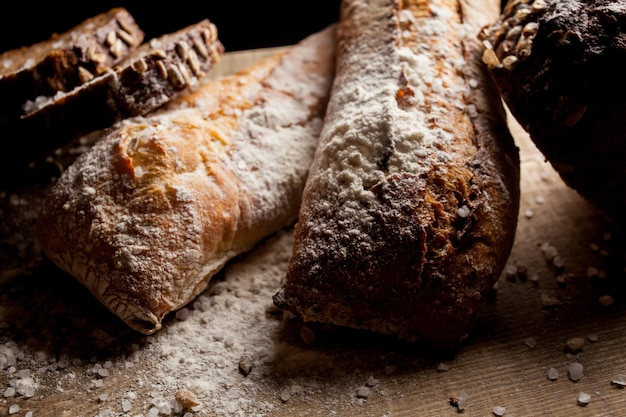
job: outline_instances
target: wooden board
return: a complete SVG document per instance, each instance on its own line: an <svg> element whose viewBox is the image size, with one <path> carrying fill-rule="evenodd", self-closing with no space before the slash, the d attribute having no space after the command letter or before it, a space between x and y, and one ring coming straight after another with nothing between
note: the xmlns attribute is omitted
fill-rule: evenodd
<svg viewBox="0 0 626 417"><path fill-rule="evenodd" d="M288 255L291 230L270 238L251 253L231 263L225 271L193 305L168 321L160 333L147 337L132 333L71 279L45 263L27 275L14 266L4 268L0 277L0 402L0 415L65 416L128 416L185 415L173 399L180 388L187 388L196 395L200 404L189 411L189 416L240 415L297 416L455 416L460 412L449 399L468 394L463 416L492 416L496 406L505 407L507 416L614 416L626 414L626 391L611 382L615 376L626 373L626 320L623 300L624 252L620 237L574 192L563 183L513 119L509 122L522 154L522 199L516 241L509 262L512 271L502 275L493 299L482 312L471 338L456 351L429 351L368 333L304 325L271 309L271 299ZM11 246L6 230L11 214L39 201L16 192L1 192L3 225L0 250L29 254L30 246ZM213 76L225 75L283 48L226 54ZM565 343L576 336L586 340L580 352L566 352ZM571 363L583 364L584 374L576 383L567 375ZM583 406L576 401L581 391L590 395L590 402ZM551 368L559 372L556 381L547 377ZM22 222L26 235L32 222Z"/></svg>

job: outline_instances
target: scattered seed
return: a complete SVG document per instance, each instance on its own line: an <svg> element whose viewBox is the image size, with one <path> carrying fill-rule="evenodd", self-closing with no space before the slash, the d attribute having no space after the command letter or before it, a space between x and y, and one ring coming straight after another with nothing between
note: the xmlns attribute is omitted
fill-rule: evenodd
<svg viewBox="0 0 626 417"><path fill-rule="evenodd" d="M563 260L559 255L555 255L552 259L552 262L553 266L559 270L561 270L564 268L565 264Z"/></svg>
<svg viewBox="0 0 626 417"><path fill-rule="evenodd" d="M598 300L601 306L606 307L608 307L613 304L614 300L612 296L610 295L603 295L599 297Z"/></svg>
<svg viewBox="0 0 626 417"><path fill-rule="evenodd" d="M249 375L253 367L253 359L246 353L244 353L240 358L238 365L240 370L244 376L245 376Z"/></svg>
<svg viewBox="0 0 626 417"><path fill-rule="evenodd" d="M291 390L288 388L284 388L280 393L280 400L283 402L288 402L291 397Z"/></svg>
<svg viewBox="0 0 626 417"><path fill-rule="evenodd" d="M379 380L378 380L372 376L368 378L368 380L365 384L365 386L370 387L374 387L378 385L379 385Z"/></svg>
<svg viewBox="0 0 626 417"><path fill-rule="evenodd" d="M448 371L450 366L444 363L439 363L437 367L437 371L442 372Z"/></svg>
<svg viewBox="0 0 626 417"><path fill-rule="evenodd" d="M587 340L592 343L594 343L598 341L599 339L598 335L594 333L587 335Z"/></svg>
<svg viewBox="0 0 626 417"><path fill-rule="evenodd" d="M531 209L526 209L524 212L524 216L528 219L532 218L534 215L534 211Z"/></svg>
<svg viewBox="0 0 626 417"><path fill-rule="evenodd" d="M453 397L449 399L449 403L454 407L456 407L459 412L463 411L466 407L468 402L469 394L465 391L461 391L458 397L456 398Z"/></svg>
<svg viewBox="0 0 626 417"><path fill-rule="evenodd" d="M502 406L495 406L492 411L495 416L500 417L504 416L506 413L506 407Z"/></svg>
<svg viewBox="0 0 626 417"><path fill-rule="evenodd" d="M537 285L539 284L539 274L535 272L533 272L530 277L530 280L532 284Z"/></svg>
<svg viewBox="0 0 626 417"><path fill-rule="evenodd" d="M178 403L180 403L184 410L189 410L201 404L197 397L195 393L187 389L183 388L176 391L175 398Z"/></svg>
<svg viewBox="0 0 626 417"><path fill-rule="evenodd" d="M557 250L554 246L547 242L544 242L541 246L540 248L546 260L552 261L558 254Z"/></svg>
<svg viewBox="0 0 626 417"><path fill-rule="evenodd" d="M545 293L541 293L541 301L543 306L546 307L554 307L560 305L560 303L559 299L555 296L550 294Z"/></svg>
<svg viewBox="0 0 626 417"><path fill-rule="evenodd" d="M559 373L557 369L553 367L551 367L548 371L547 375L548 379L549 379L553 381L557 380L559 377Z"/></svg>
<svg viewBox="0 0 626 417"><path fill-rule="evenodd" d="M532 348L536 347L537 342L536 341L534 338L530 337L528 338L526 338L524 343L525 343L526 346L532 349Z"/></svg>
<svg viewBox="0 0 626 417"><path fill-rule="evenodd" d="M570 353L577 353L583 350L583 348L585 343L585 339L581 337L574 337L570 339L565 343L565 351L569 352Z"/></svg>
<svg viewBox="0 0 626 417"><path fill-rule="evenodd" d="M358 387L356 391L356 396L359 398L367 398L370 396L371 392L370 388L369 388L365 386L360 386L362 387Z"/></svg>
<svg viewBox="0 0 626 417"><path fill-rule="evenodd" d="M591 395L587 393L583 392L580 392L578 395L577 401L579 405L584 406L586 406L591 400Z"/></svg>
<svg viewBox="0 0 626 417"><path fill-rule="evenodd" d="M611 381L611 384L616 386L620 388L622 388L626 387L626 375L622 374L618 374L614 376Z"/></svg>
<svg viewBox="0 0 626 417"><path fill-rule="evenodd" d="M584 375L584 369L582 364L578 363L571 363L568 369L568 374L570 379L575 382L579 381Z"/></svg>
<svg viewBox="0 0 626 417"><path fill-rule="evenodd" d="M516 280L517 273L517 269L515 265L509 264L505 266L505 275L507 280L513 282Z"/></svg>

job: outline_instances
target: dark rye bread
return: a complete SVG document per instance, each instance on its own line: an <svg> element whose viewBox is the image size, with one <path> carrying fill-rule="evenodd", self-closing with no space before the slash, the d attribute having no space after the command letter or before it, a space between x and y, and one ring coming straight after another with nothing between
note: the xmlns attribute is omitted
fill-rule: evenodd
<svg viewBox="0 0 626 417"><path fill-rule="evenodd" d="M563 180L622 230L626 230L626 217L622 214L626 203L626 80L623 74L626 63L626 2L610 0L544 0L526 1L514 0L506 5L500 17L485 27L481 34L485 48L483 58L512 114L527 132L538 148L560 175Z"/></svg>
<svg viewBox="0 0 626 417"><path fill-rule="evenodd" d="M146 114L164 104L180 92L193 89L211 68L219 61L224 48L218 38L216 25L205 19L178 31L161 36L143 44L112 69L66 93L59 93L52 97L41 97L34 101L25 104L25 114L15 123L7 124L5 131L16 139L14 143L20 148L11 154L11 159L22 158L30 159L55 149L77 136L107 127L126 118Z"/></svg>
<svg viewBox="0 0 626 417"><path fill-rule="evenodd" d="M127 10L121 7L112 9L83 21L65 32L53 35L42 42L1 53L0 55L0 120L16 118L23 114L22 106L26 102L40 96L51 96L58 92L66 92L103 73L119 62L144 41L144 33Z"/></svg>
<svg viewBox="0 0 626 417"><path fill-rule="evenodd" d="M481 48L476 35L487 19L495 19L500 13L499 1L413 0L343 0L339 25L336 75L317 151L304 189L292 256L286 276L274 299L275 305L306 320L368 330L434 346L453 346L464 340L505 264L513 244L519 205L519 154L508 129L502 103L481 60Z"/></svg>

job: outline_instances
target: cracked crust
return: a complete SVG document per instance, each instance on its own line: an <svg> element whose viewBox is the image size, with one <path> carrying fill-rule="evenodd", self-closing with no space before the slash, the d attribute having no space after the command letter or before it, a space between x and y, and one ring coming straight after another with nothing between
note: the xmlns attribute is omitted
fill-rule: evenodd
<svg viewBox="0 0 626 417"><path fill-rule="evenodd" d="M480 61L480 47L475 35L490 9L495 17L500 8L478 7L471 1L372 1L352 0L343 2L339 29L337 72L320 142L305 189L295 236L295 245L286 278L273 300L277 306L301 316L305 320L369 330L435 345L454 345L466 338L481 305L500 274L512 246L517 219L519 196L519 156L507 128L501 101Z"/></svg>
<svg viewBox="0 0 626 417"><path fill-rule="evenodd" d="M317 142L334 70L334 26L306 39L283 54L263 61L237 74L214 81L205 81L194 93L179 96L161 110L148 116L128 119L105 131L91 150L81 156L60 178L45 201L39 220L39 241L47 256L83 284L108 308L133 328L147 335L159 330L164 316L188 303L205 288L210 278L232 258L250 249L262 239L295 221L306 176Z"/></svg>

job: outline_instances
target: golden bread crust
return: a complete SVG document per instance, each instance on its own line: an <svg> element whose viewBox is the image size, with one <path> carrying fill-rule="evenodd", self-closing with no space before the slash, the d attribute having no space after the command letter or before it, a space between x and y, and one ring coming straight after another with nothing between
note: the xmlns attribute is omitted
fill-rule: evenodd
<svg viewBox="0 0 626 417"><path fill-rule="evenodd" d="M205 288L209 280L229 260L247 250L266 236L292 223L297 216L300 196L316 144L333 74L334 28L329 28L302 41L284 54L261 62L245 71L219 80L204 82L194 94L176 99L162 110L149 116L128 119L105 131L91 150L81 156L62 176L49 194L39 218L39 237L43 250L56 264L79 280L107 307L137 331L149 334L159 330L164 315L185 305ZM307 72L311 62L316 62L316 73Z"/></svg>

